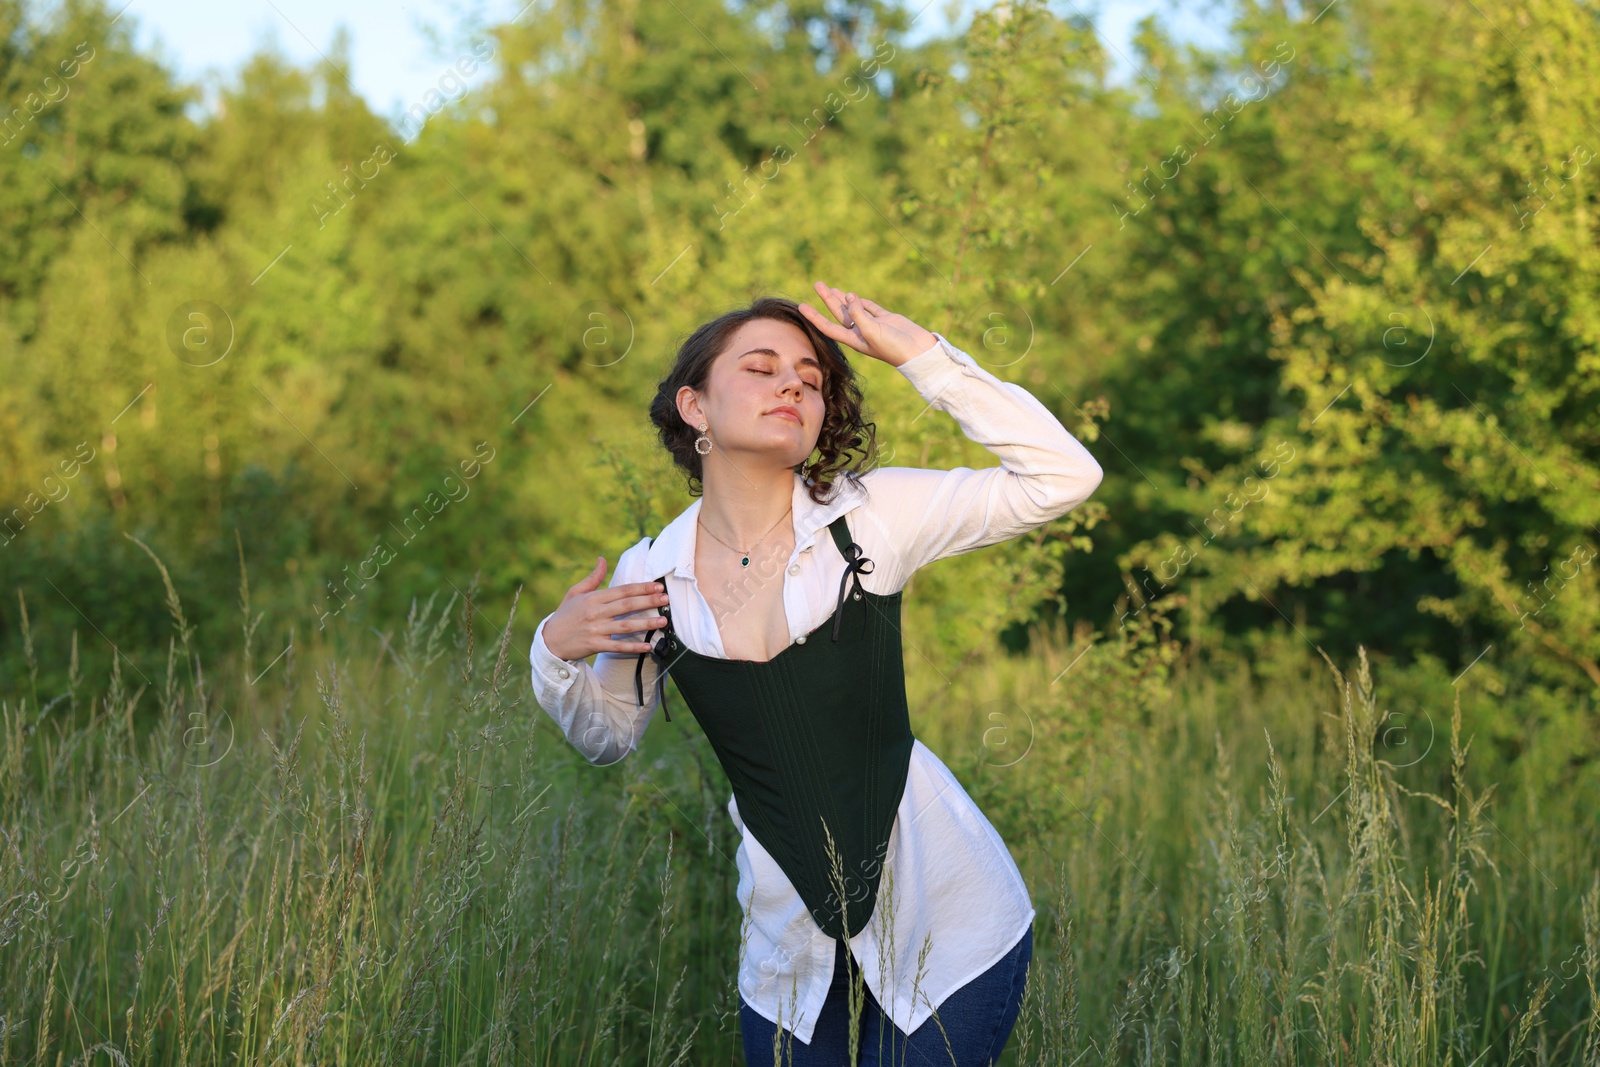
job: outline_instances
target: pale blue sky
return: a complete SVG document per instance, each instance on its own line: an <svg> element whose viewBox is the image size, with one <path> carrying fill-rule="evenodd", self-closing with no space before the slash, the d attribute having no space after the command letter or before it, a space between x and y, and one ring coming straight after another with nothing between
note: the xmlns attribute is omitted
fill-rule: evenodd
<svg viewBox="0 0 1600 1067"><path fill-rule="evenodd" d="M231 76L243 59L269 39L288 57L303 64L328 51L337 26L344 25L352 35L350 81L378 114L391 118L421 98L462 50L460 43L474 27L510 19L527 10L526 0L219 0L131 0L122 17L134 21L138 45L154 50L189 80ZM1131 77L1129 37L1137 20L1152 12L1179 37L1212 48L1224 43L1225 17L1193 0L1180 6L1173 0L1052 0L1057 14L1089 13L1110 48L1118 82ZM905 0L912 11L923 9L913 29L913 39L945 30L952 23L964 26L974 5L970 0L934 0L922 9L923 0Z"/></svg>

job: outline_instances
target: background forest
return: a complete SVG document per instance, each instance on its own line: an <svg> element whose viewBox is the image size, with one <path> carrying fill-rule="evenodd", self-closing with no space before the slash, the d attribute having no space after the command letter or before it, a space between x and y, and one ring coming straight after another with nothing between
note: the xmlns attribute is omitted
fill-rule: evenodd
<svg viewBox="0 0 1600 1067"><path fill-rule="evenodd" d="M534 626L589 569L661 527L691 500L645 416L679 343L706 319L767 292L814 302L813 279L857 291L935 330L1054 409L1107 472L1091 502L1030 537L934 565L907 587L918 729L992 817L1036 887L1039 993L1006 1056L1020 1062L1600 1062L1600 579L1600 7L1575 0L1240 2L1226 53L1179 47L1147 20L1130 87L1111 84L1106 43L1076 4L1007 0L978 11L967 34L907 45L919 10L878 0L542 0L509 23L462 35L402 116L379 118L352 92L340 42L309 70L263 52L239 70L214 105L131 43L136 12L100 0L0 1L0 816L0 966L0 1057L74 1062L668 1062L737 1062L726 787L701 736L660 734L610 773L584 766L530 697L525 661ZM886 465L992 465L891 369L856 356ZM580 934L580 904L599 895L617 908Z"/></svg>

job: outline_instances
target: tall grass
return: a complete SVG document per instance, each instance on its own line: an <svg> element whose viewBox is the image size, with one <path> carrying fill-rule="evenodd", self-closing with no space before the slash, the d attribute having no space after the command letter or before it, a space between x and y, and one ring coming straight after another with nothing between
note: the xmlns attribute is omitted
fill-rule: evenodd
<svg viewBox="0 0 1600 1067"><path fill-rule="evenodd" d="M241 561L242 654L220 668L199 663L183 606L167 581L172 630L163 678L128 677L121 657L93 692L72 668L65 692L40 694L33 634L23 628L28 687L0 699L0 1062L49 1064L741 1064L735 975L742 941L725 779L694 722L652 725L639 752L612 768L589 767L532 700L526 672L529 626L513 597L501 626L476 603L477 587L417 604L393 631L260 651ZM1154 628L1099 641L1040 629L1029 657L972 659L949 679L912 672L915 731L963 781L1014 851L1039 908L1026 1002L1003 1061L1010 1064L1600 1063L1600 880L1593 780L1579 767L1563 792L1521 772L1534 755L1490 762L1505 791L1474 770L1473 724L1518 708L1435 678L1407 674L1408 707L1387 711L1364 652L1352 675L1289 645L1263 652L1249 678L1221 662L1190 670L1171 641ZM1422 721L1438 725L1424 752Z"/></svg>

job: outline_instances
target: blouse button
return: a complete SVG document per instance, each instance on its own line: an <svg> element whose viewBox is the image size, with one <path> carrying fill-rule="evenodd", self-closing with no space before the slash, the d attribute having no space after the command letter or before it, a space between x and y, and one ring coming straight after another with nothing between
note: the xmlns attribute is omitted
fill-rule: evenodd
<svg viewBox="0 0 1600 1067"><path fill-rule="evenodd" d="M557 674L560 678L564 679L568 678L570 673L568 669L564 667L557 668Z"/></svg>
<svg viewBox="0 0 1600 1067"><path fill-rule="evenodd" d="M807 639L804 634L796 639L796 644L805 644Z"/></svg>
<svg viewBox="0 0 1600 1067"><path fill-rule="evenodd" d="M798 564L794 564L789 567L788 572L791 575L798 575L800 572L800 568Z"/></svg>

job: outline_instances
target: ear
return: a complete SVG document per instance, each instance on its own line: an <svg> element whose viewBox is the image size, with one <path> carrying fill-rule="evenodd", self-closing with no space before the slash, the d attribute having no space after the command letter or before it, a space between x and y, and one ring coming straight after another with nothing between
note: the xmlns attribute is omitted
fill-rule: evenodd
<svg viewBox="0 0 1600 1067"><path fill-rule="evenodd" d="M688 425L697 430L702 423L706 421L701 410L699 399L692 387L685 385L680 388L675 399L679 415Z"/></svg>

